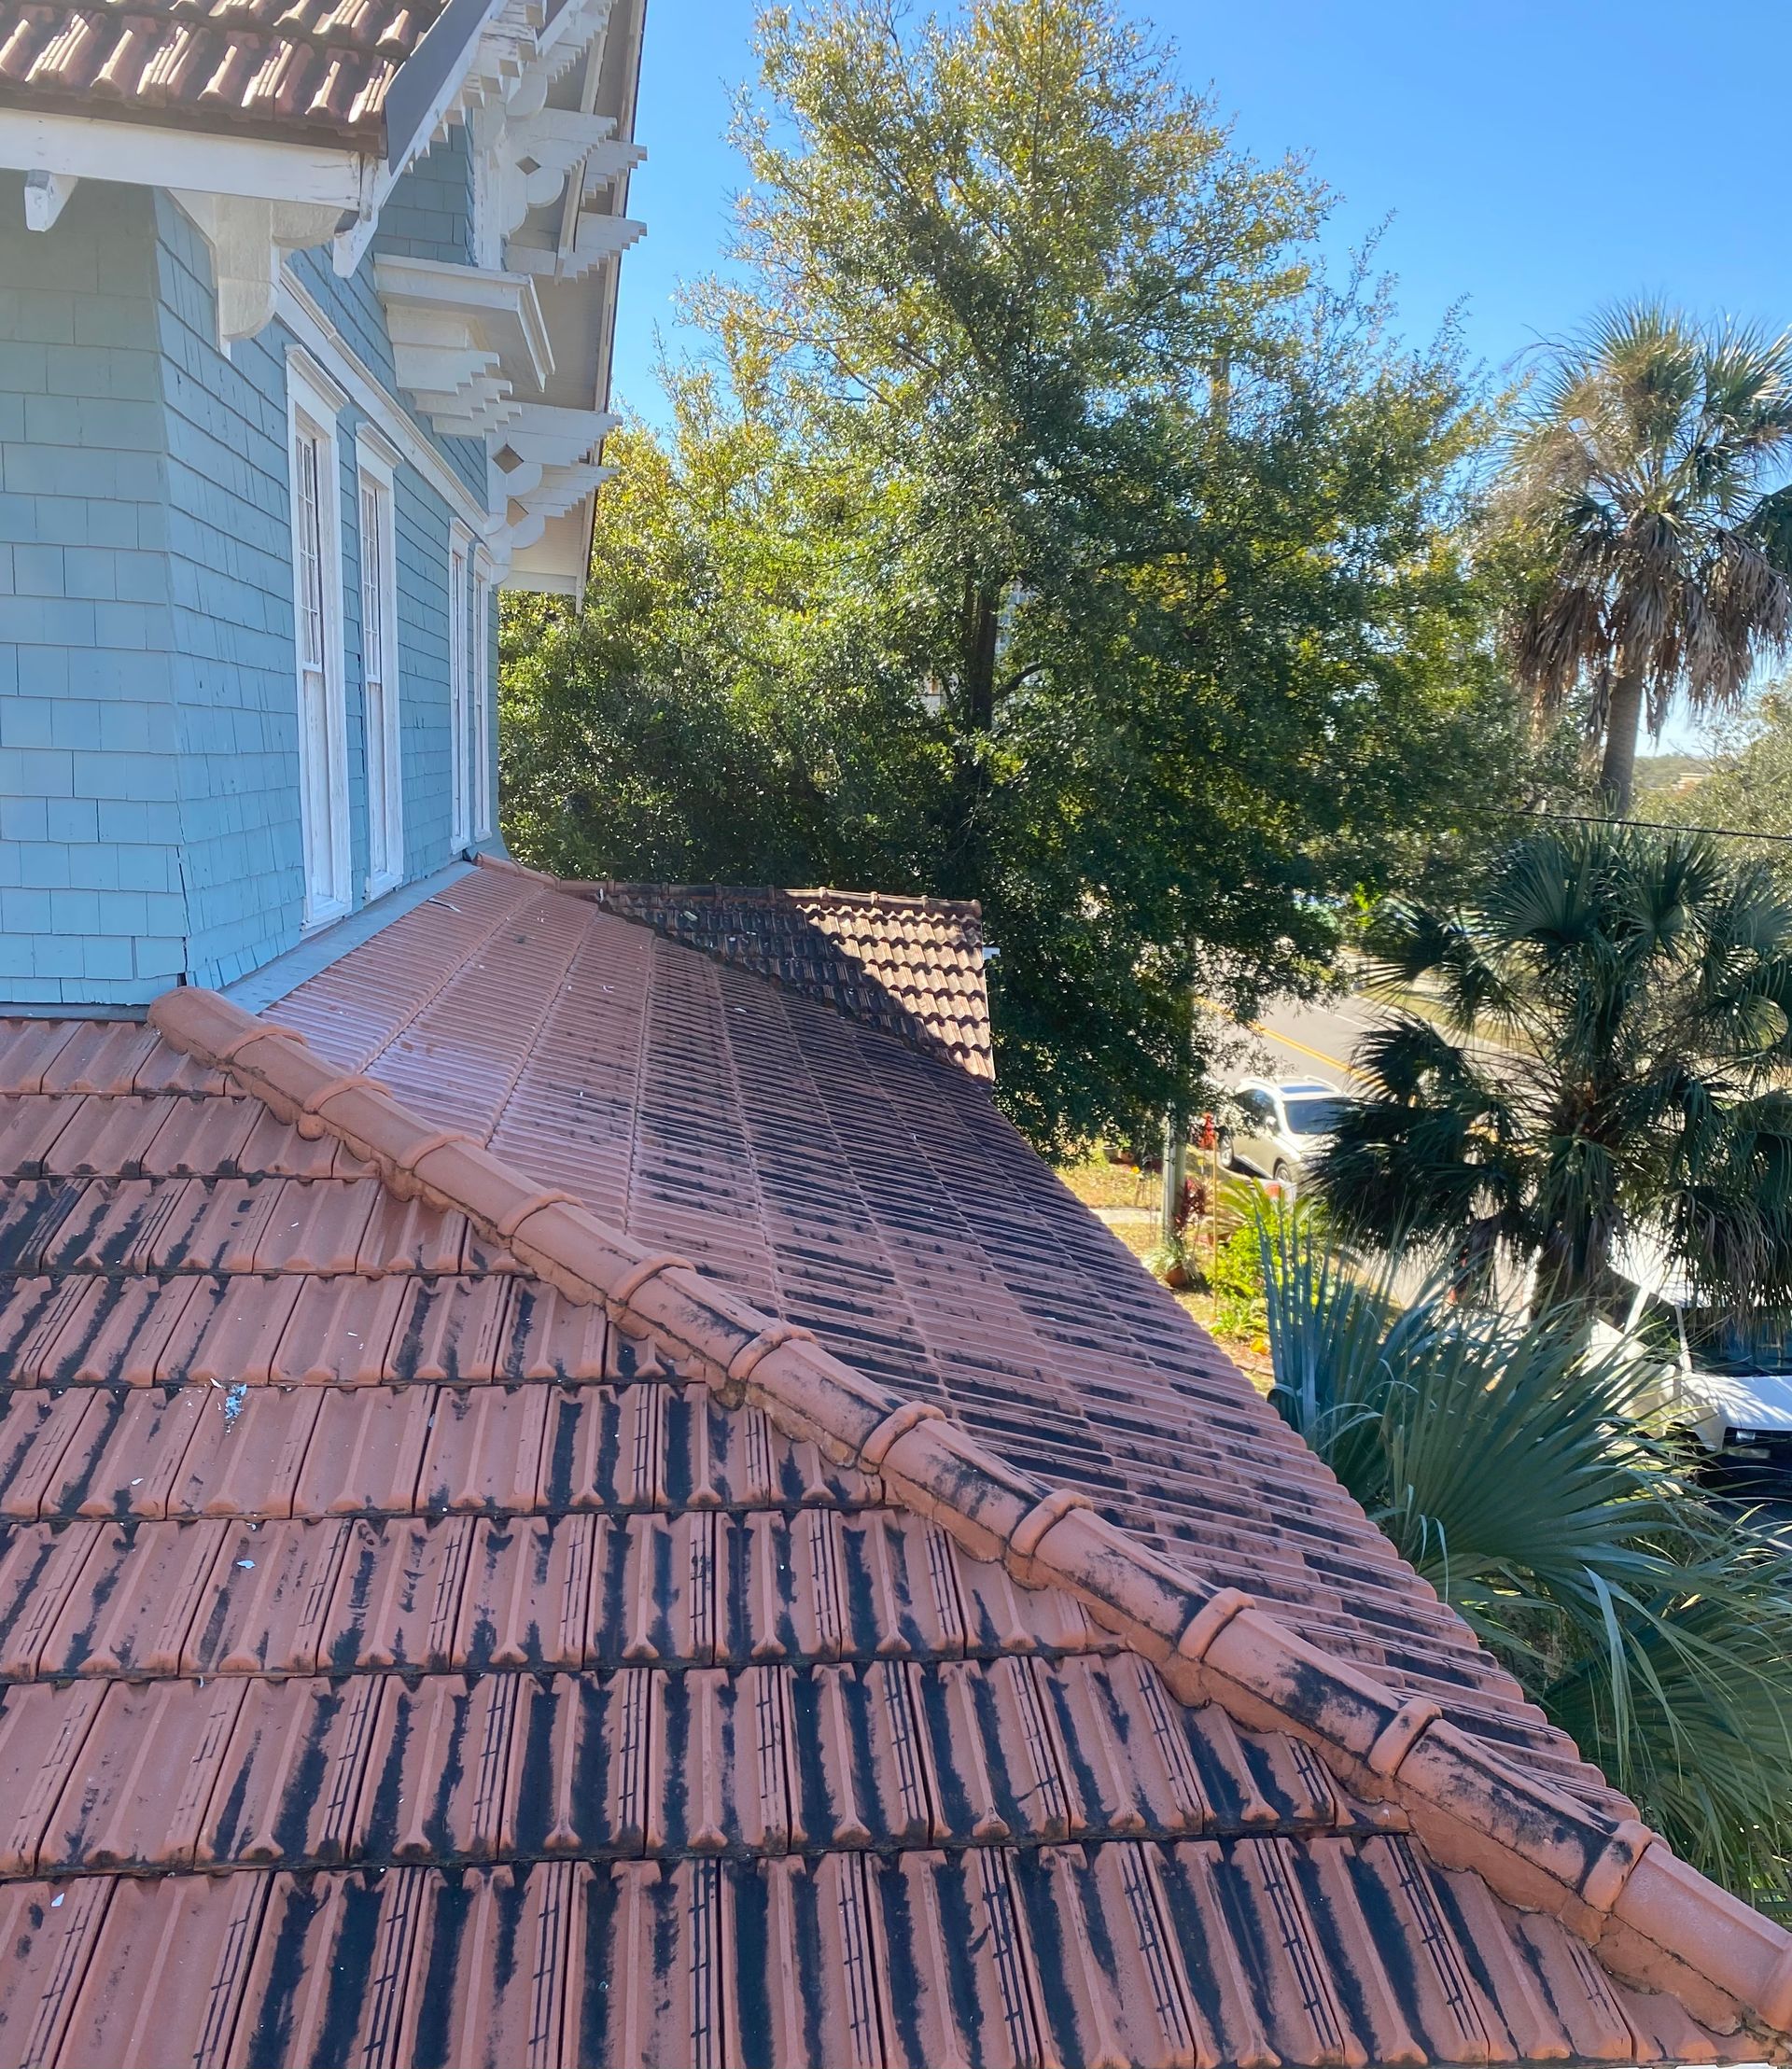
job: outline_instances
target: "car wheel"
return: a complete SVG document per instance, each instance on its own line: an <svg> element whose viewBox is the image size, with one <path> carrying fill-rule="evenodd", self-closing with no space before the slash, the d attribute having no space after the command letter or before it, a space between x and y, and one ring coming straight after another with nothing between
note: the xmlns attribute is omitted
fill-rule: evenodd
<svg viewBox="0 0 1792 2069"><path fill-rule="evenodd" d="M1221 1168L1235 1169L1237 1166L1233 1132L1228 1129L1220 1129L1216 1141L1216 1155Z"/></svg>
<svg viewBox="0 0 1792 2069"><path fill-rule="evenodd" d="M1285 1160L1278 1158L1274 1164L1271 1175L1273 1181L1285 1195L1292 1198L1296 1192L1296 1174Z"/></svg>

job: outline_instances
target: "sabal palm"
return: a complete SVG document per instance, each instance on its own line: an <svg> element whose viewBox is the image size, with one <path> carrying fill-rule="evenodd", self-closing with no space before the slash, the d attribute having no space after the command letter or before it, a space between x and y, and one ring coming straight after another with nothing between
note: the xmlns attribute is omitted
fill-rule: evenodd
<svg viewBox="0 0 1792 2069"><path fill-rule="evenodd" d="M1629 811L1640 721L1658 733L1676 693L1702 711L1735 702L1762 656L1782 651L1792 630L1792 501L1784 483L1792 450L1792 339L1700 325L1657 303L1620 306L1555 360L1507 453L1503 501L1540 573L1514 633L1518 673L1547 706L1585 689L1594 737L1603 734L1603 785L1616 811Z"/></svg>
<svg viewBox="0 0 1792 2069"><path fill-rule="evenodd" d="M1449 913L1391 904L1371 927L1368 988L1397 997L1424 983L1440 1011L1443 1025L1400 1011L1357 1050L1366 1091L1348 1107L1313 1175L1334 1219L1351 1237L1389 1250L1404 1242L1467 1269L1535 1265L1538 1301L1596 1299L1617 1239L1641 1227L1661 1237L1703 1300L1727 1307L1792 1307L1792 909L1763 866L1729 860L1707 836L1611 824L1526 836L1499 858L1475 907Z"/></svg>
<svg viewBox="0 0 1792 2069"><path fill-rule="evenodd" d="M1381 1281L1364 1281L1292 1217L1263 1226L1275 1405L1331 1466L1406 1558L1463 1614L1529 1693L1687 1856L1744 1895L1784 1904L1792 1886L1792 1526L1776 1530L1715 1503L1679 1475L1673 1457L1637 1420L1638 1369L1617 1355L1583 1360L1572 1315L1554 1314L1523 1328L1450 1303L1436 1286L1398 1309Z"/></svg>

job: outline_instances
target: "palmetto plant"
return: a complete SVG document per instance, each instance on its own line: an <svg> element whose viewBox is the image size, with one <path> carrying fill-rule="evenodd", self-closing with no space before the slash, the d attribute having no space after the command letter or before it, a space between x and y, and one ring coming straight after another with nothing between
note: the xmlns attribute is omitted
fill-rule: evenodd
<svg viewBox="0 0 1792 2069"><path fill-rule="evenodd" d="M1783 482L1792 453L1792 340L1701 326L1657 303L1619 306L1555 358L1508 452L1502 500L1538 574L1515 626L1514 655L1520 677L1550 706L1581 688L1589 693L1589 728L1604 741L1602 784L1617 812L1629 811L1640 719L1658 733L1676 693L1701 711L1737 701L1761 655L1783 650L1791 628L1792 498Z"/></svg>
<svg viewBox="0 0 1792 2069"><path fill-rule="evenodd" d="M1401 1308L1389 1296L1386 1277L1363 1278L1304 1221L1262 1222L1275 1405L1332 1467L1405 1557L1458 1610L1537 1702L1687 1859L1756 1901L1785 1902L1792 1880L1792 1542L1757 1518L1726 1511L1681 1476L1673 1455L1638 1421L1637 1367L1620 1353L1587 1359L1573 1315L1550 1314L1522 1325L1455 1304L1436 1284Z"/></svg>
<svg viewBox="0 0 1792 2069"><path fill-rule="evenodd" d="M1366 1082L1312 1172L1335 1225L1351 1240L1424 1253L1473 1280L1497 1263L1533 1273L1538 1306L1599 1299L1616 1243L1630 1231L1664 1245L1702 1305L1734 1310L1792 1307L1792 904L1761 865L1729 860L1706 836L1602 824L1525 836L1499 856L1474 907L1448 912L1390 904L1369 929L1368 989L1403 998L1424 986L1437 1020L1401 1011L1362 1042L1355 1060Z"/></svg>

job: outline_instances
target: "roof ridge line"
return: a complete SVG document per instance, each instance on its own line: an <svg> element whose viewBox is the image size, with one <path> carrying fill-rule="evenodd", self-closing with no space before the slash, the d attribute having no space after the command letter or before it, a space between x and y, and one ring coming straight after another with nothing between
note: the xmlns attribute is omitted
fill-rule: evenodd
<svg viewBox="0 0 1792 2069"><path fill-rule="evenodd" d="M859 904L929 911L965 917L981 924L981 901L951 899L927 894L844 889L831 887L791 888L755 885L660 883L651 879L592 879L567 878L518 862L512 858L482 853L474 859L479 866L503 873L516 873L532 878L546 886L601 903L609 893L637 891L696 897L840 901Z"/></svg>
<svg viewBox="0 0 1792 2069"><path fill-rule="evenodd" d="M1415 1832L1441 1865L1475 1870L1508 1901L1559 1917L1629 1982L1676 1993L1701 2020L1728 2031L1744 2023L1782 2058L1792 2052L1792 1936L1688 1866L1636 1819L1612 1820L1515 1768L1419 1697L1408 1697L1310 1643L1237 1588L1215 1588L1155 1554L1094 1511L1087 1498L1014 1469L947 1420L938 1405L876 1385L797 1327L759 1311L675 1255L652 1251L555 1191L540 1187L469 1137L433 1128L373 1081L340 1071L299 1037L201 987L181 987L156 1000L148 1018L170 1045L228 1074L303 1135L333 1135L368 1161L395 1193L457 1212L572 1300L626 1319L700 1370L724 1402L760 1405L787 1436L813 1442L835 1462L876 1475L891 1496L944 1529L971 1558L1001 1562L1021 1586L1063 1587L1097 1622L1155 1665L1182 1702L1213 1701L1245 1726L1293 1732L1351 1787L1404 1809Z"/></svg>

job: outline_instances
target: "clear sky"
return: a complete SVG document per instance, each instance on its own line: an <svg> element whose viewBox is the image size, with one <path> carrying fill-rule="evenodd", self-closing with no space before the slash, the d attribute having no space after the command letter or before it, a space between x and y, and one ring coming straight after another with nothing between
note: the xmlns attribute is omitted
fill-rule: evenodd
<svg viewBox="0 0 1792 2069"><path fill-rule="evenodd" d="M1781 0L1157 0L1136 8L1177 43L1183 74L1235 119L1238 142L1261 158L1299 150L1339 198L1331 238L1340 250L1391 217L1380 252L1407 329L1426 335L1460 305L1471 351L1498 370L1536 342L1570 333L1602 301L1653 290L1703 313L1728 313L1777 329L1792 323L1792 228L1786 106L1792 73L1792 8ZM652 370L656 330L676 337L675 287L714 265L741 170L723 135L732 91L750 71L751 0L650 0L637 133L650 156L632 184L630 208L649 231L623 261L614 391L622 403L651 417L660 413Z"/></svg>

